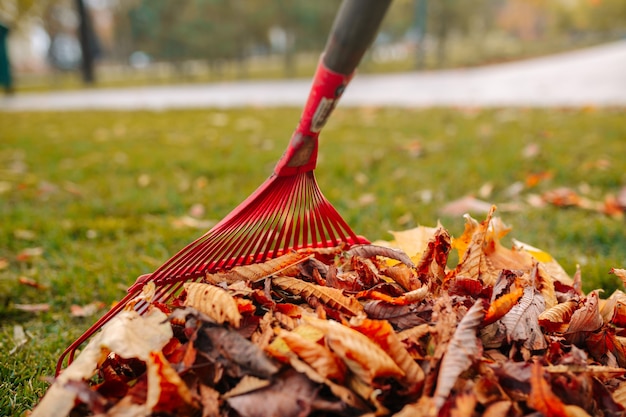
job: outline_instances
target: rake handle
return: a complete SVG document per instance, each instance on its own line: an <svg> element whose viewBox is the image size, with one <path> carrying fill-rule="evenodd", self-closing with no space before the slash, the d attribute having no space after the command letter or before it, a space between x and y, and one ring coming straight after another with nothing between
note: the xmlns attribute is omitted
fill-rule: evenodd
<svg viewBox="0 0 626 417"><path fill-rule="evenodd" d="M391 0L344 0L341 5L333 23L324 51L321 56L301 118L285 152L274 169L274 174L280 176L294 175L312 170L316 167L319 134L351 79L366 50L373 41Z"/></svg>

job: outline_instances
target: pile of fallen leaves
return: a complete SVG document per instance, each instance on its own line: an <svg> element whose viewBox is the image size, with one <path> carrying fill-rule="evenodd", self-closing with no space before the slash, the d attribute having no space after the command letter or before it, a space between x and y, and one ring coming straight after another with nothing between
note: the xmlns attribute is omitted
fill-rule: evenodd
<svg viewBox="0 0 626 417"><path fill-rule="evenodd" d="M293 252L267 262L207 276L202 282L186 283L181 294L166 305L153 303L143 316L130 309L119 314L96 335L71 365L56 380L32 415L181 416L347 416L371 415L420 416L622 416L626 405L626 295L621 290L602 300L598 291L583 294L580 270L571 278L549 254L517 241L510 250L499 242L509 229L491 212L482 223L467 216L464 234L454 240L442 226L395 233L393 243ZM450 267L449 255L456 250L460 258L456 266ZM145 291L139 302L150 302L151 291ZM626 270L616 269L611 272L626 280Z"/></svg>

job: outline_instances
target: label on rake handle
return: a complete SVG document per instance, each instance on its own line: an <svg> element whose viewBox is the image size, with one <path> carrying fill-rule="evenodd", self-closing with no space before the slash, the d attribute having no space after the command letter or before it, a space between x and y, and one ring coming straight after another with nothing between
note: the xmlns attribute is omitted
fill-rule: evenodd
<svg viewBox="0 0 626 417"><path fill-rule="evenodd" d="M343 93L352 75L345 75L337 73L325 67L322 60L320 60L313 82L310 93L297 130L306 135L310 133L316 134L322 129Z"/></svg>
<svg viewBox="0 0 626 417"><path fill-rule="evenodd" d="M320 131L325 124L328 118L334 109L338 99L328 98L323 97L320 101L314 114L312 118L311 123L310 131L316 133Z"/></svg>
<svg viewBox="0 0 626 417"><path fill-rule="evenodd" d="M301 172L311 171L315 168L317 157L317 137L331 114L344 91L352 76L338 73L326 68L322 59L320 59L306 104L297 127L284 154L279 161L274 171L276 175L294 175Z"/></svg>

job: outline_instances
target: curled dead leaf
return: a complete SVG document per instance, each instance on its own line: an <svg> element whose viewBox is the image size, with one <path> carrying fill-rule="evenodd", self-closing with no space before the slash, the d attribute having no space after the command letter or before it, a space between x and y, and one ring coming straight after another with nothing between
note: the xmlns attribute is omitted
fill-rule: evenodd
<svg viewBox="0 0 626 417"><path fill-rule="evenodd" d="M324 287L319 285L306 282L296 278L286 277L274 277L271 282L284 290L303 297L309 297L313 296L318 298L321 302L341 311L353 315L357 315L363 311L363 308L356 298L344 296L342 291L334 288Z"/></svg>
<svg viewBox="0 0 626 417"><path fill-rule="evenodd" d="M395 378L400 380L405 376L404 372L385 351L367 337L359 332L332 320L323 320L310 317L305 317L305 321L311 325L325 332L328 345L346 364L351 371L362 381L368 385L372 385L375 379L389 377Z"/></svg>

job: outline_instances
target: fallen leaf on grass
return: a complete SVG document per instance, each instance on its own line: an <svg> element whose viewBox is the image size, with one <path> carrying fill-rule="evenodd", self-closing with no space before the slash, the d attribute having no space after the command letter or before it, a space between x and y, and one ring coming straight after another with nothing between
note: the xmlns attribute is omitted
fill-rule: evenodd
<svg viewBox="0 0 626 417"><path fill-rule="evenodd" d="M15 229L13 232L14 237L17 239L28 241L32 241L36 239L37 236L35 232L31 230L25 229Z"/></svg>
<svg viewBox="0 0 626 417"><path fill-rule="evenodd" d="M88 317L93 315L97 313L101 309L106 305L102 302L93 302L86 305L80 306L82 305L72 305L70 308L70 314L74 317Z"/></svg>
<svg viewBox="0 0 626 417"><path fill-rule="evenodd" d="M206 220L200 219L190 216L185 215L185 216L180 217L173 220L171 222L172 225L177 228L188 228L204 230L209 229L214 226L216 222L212 220Z"/></svg>
<svg viewBox="0 0 626 417"><path fill-rule="evenodd" d="M44 290L48 288L47 287L46 285L41 284L33 279L24 276L20 276L18 279L19 284L35 288L40 290Z"/></svg>
<svg viewBox="0 0 626 417"><path fill-rule="evenodd" d="M37 304L14 304L13 307L18 310L28 312L36 313L41 312L45 312L49 311L50 307L49 304L45 303L41 303Z"/></svg>
<svg viewBox="0 0 626 417"><path fill-rule="evenodd" d="M13 337L14 347L9 351L9 355L13 354L28 342L28 338L24 329L21 325L14 325L13 330Z"/></svg>
<svg viewBox="0 0 626 417"><path fill-rule="evenodd" d="M475 214L488 214L492 207L492 204L488 202L478 199L472 196L466 196L445 205L440 211L443 215L455 217L468 213Z"/></svg>
<svg viewBox="0 0 626 417"><path fill-rule="evenodd" d="M16 260L20 262L25 262L29 261L34 258L40 257L42 256L44 252L43 248L39 247L31 247L33 248L28 248L24 249L17 254L16 256Z"/></svg>

